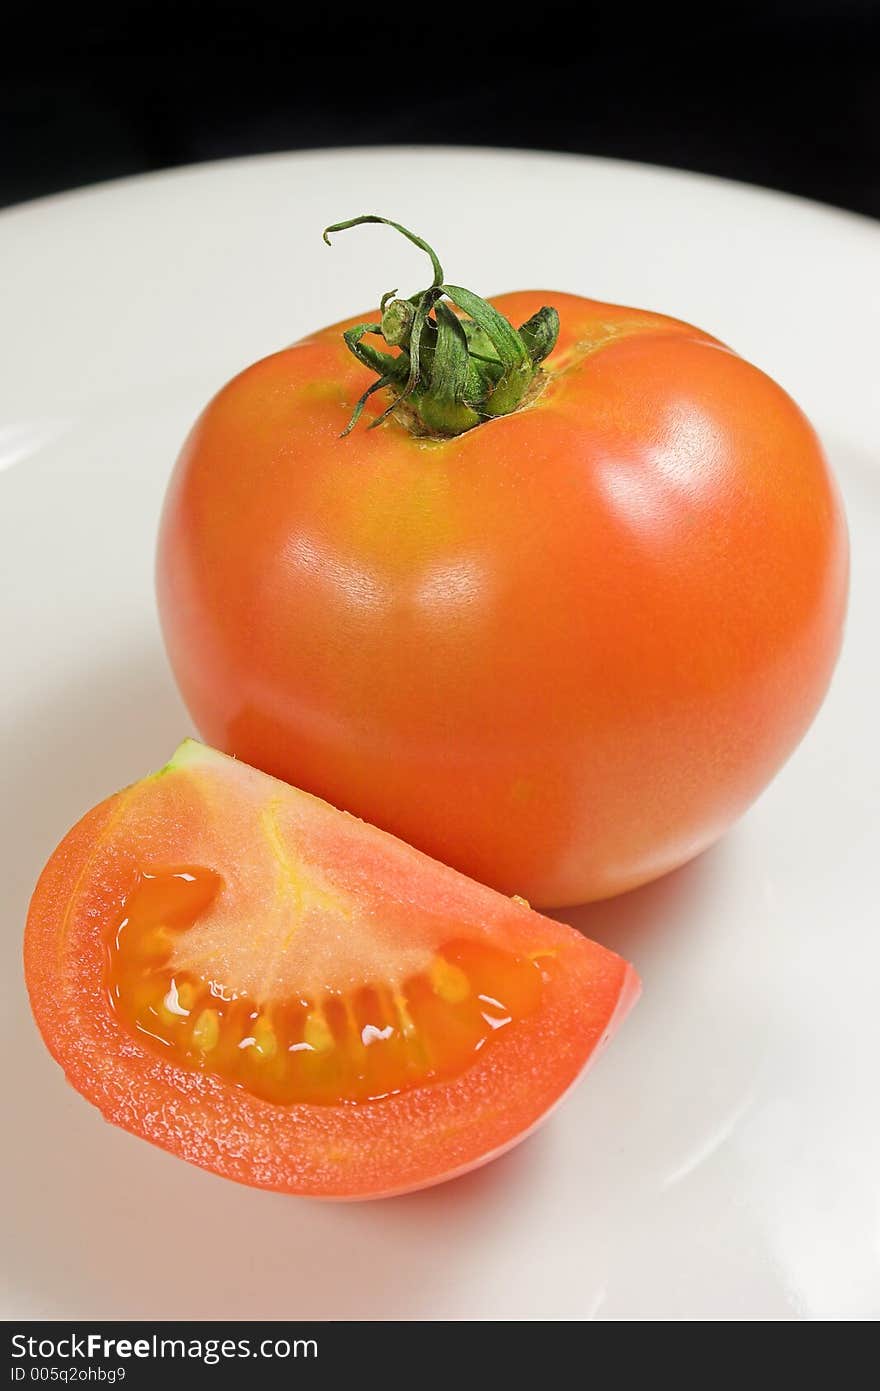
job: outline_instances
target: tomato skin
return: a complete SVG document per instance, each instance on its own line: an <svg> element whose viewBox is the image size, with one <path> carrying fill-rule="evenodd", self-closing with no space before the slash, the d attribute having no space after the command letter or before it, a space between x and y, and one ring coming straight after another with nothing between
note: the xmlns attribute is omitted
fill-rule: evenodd
<svg viewBox="0 0 880 1391"><path fill-rule="evenodd" d="M210 402L183 449L167 497L159 544L158 593L164 636L182 694L206 740L365 817L484 882L549 907L620 893L682 864L714 841L745 810L795 748L823 699L838 653L846 601L848 558L845 519L819 443L806 418L779 385L707 335L675 320L553 292L521 292L493 301L516 324L547 302L557 305L563 325L545 390L531 406L447 441L416 439L395 421L338 438L370 375L346 352L338 325L246 369Z"/></svg>
<svg viewBox="0 0 880 1391"><path fill-rule="evenodd" d="M376 853L416 886L415 900L434 884L437 902L470 902L478 919L502 924L513 946L545 947L558 954L565 968L547 979L540 1012L518 1022L495 1047L487 1047L457 1079L358 1104L275 1106L210 1074L182 1068L172 1055L159 1056L123 1026L108 1000L105 977L107 926L117 920L147 838L153 853L170 856L186 827L200 828L200 799L178 794L165 780L160 804L149 803L139 835L132 805L144 783L112 796L89 813L68 833L45 867L32 898L25 938L25 969L32 1009L43 1038L72 1085L99 1108L106 1119L195 1164L244 1184L312 1197L353 1199L389 1196L448 1179L488 1161L519 1141L549 1113L608 1039L639 994L638 978L626 962L563 925L542 919L402 847ZM372 827L351 831L369 857ZM398 894L393 875L385 887Z"/></svg>

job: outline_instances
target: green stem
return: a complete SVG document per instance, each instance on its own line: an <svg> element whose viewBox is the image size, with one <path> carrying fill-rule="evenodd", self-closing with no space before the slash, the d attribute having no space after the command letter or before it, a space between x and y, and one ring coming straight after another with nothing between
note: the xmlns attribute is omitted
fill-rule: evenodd
<svg viewBox="0 0 880 1391"><path fill-rule="evenodd" d="M441 263L430 245L400 224L376 215L365 215L329 226L322 235L329 246L330 234L366 223L378 223L392 227L429 256L434 278L426 289L404 301L392 290L381 298L381 322L360 324L344 333L346 345L364 366L375 372L378 379L362 394L344 434L348 434L357 422L370 395L386 386L394 393L390 404L370 425L376 427L404 400L427 434L455 436L494 417L510 413L521 405L543 362L554 347L560 326L557 310L544 306L518 329L485 300L465 288L446 284ZM396 352L387 353L363 341L366 335L377 336ZM443 300L459 308L463 317L456 316Z"/></svg>

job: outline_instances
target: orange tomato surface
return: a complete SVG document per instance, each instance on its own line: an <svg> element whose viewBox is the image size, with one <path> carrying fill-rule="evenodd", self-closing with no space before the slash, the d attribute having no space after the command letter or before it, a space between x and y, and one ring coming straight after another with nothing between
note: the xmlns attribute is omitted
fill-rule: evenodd
<svg viewBox="0 0 880 1391"><path fill-rule="evenodd" d="M158 555L158 595L167 648L185 700L206 740L385 827L475 878L551 907L624 891L676 867L708 846L744 811L798 744L823 698L839 649L847 590L848 556L844 517L818 438L797 405L770 378L704 332L670 318L557 293L528 291L492 301L516 325L547 302L559 308L562 329L535 396L526 407L450 439L418 438L393 416L371 432L365 422L388 403L372 396L362 425L339 438L371 374L348 354L338 324L251 366L220 391L197 422L180 456L165 504Z"/></svg>

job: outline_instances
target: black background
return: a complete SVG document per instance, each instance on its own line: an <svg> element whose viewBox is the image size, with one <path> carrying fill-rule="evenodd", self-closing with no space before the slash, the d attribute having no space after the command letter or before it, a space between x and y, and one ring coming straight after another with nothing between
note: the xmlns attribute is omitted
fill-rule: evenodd
<svg viewBox="0 0 880 1391"><path fill-rule="evenodd" d="M579 151L677 166L760 183L880 216L880 71L877 22L880 0L748 0L684 9L626 4L540 4L521 11L484 3L363 5L316 3L170 5L119 2L115 7L15 8L0 36L0 118L3 132L0 201L5 204L103 179L224 156L323 146L396 143L486 144Z"/></svg>

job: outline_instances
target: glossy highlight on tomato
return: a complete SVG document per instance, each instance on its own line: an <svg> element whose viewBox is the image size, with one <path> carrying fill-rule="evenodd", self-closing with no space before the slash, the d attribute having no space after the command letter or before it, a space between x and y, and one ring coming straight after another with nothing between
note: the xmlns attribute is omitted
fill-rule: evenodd
<svg viewBox="0 0 880 1391"><path fill-rule="evenodd" d="M166 768L103 802L74 828L49 861L34 894L26 933L25 964L34 1014L46 1041L71 1081L108 1119L203 1167L245 1183L313 1196L353 1198L393 1194L445 1179L493 1157L524 1136L559 1099L613 1031L639 992L632 967L579 934L430 860L387 834L194 741L186 741Z"/></svg>
<svg viewBox="0 0 880 1391"><path fill-rule="evenodd" d="M672 869L707 848L743 813L796 747L822 702L840 647L848 580L848 546L842 507L819 441L804 414L777 383L712 336L674 318L552 291L520 291L490 301L514 326L553 306L559 311L559 337L519 408L448 438L416 428L401 406L369 430L391 402L385 390L367 397L361 423L342 437L372 376L345 347L358 319L323 330L245 369L210 402L187 439L171 481L161 527L157 575L162 628L177 681L198 727L208 741L386 828L469 875L545 907L619 894Z"/></svg>

